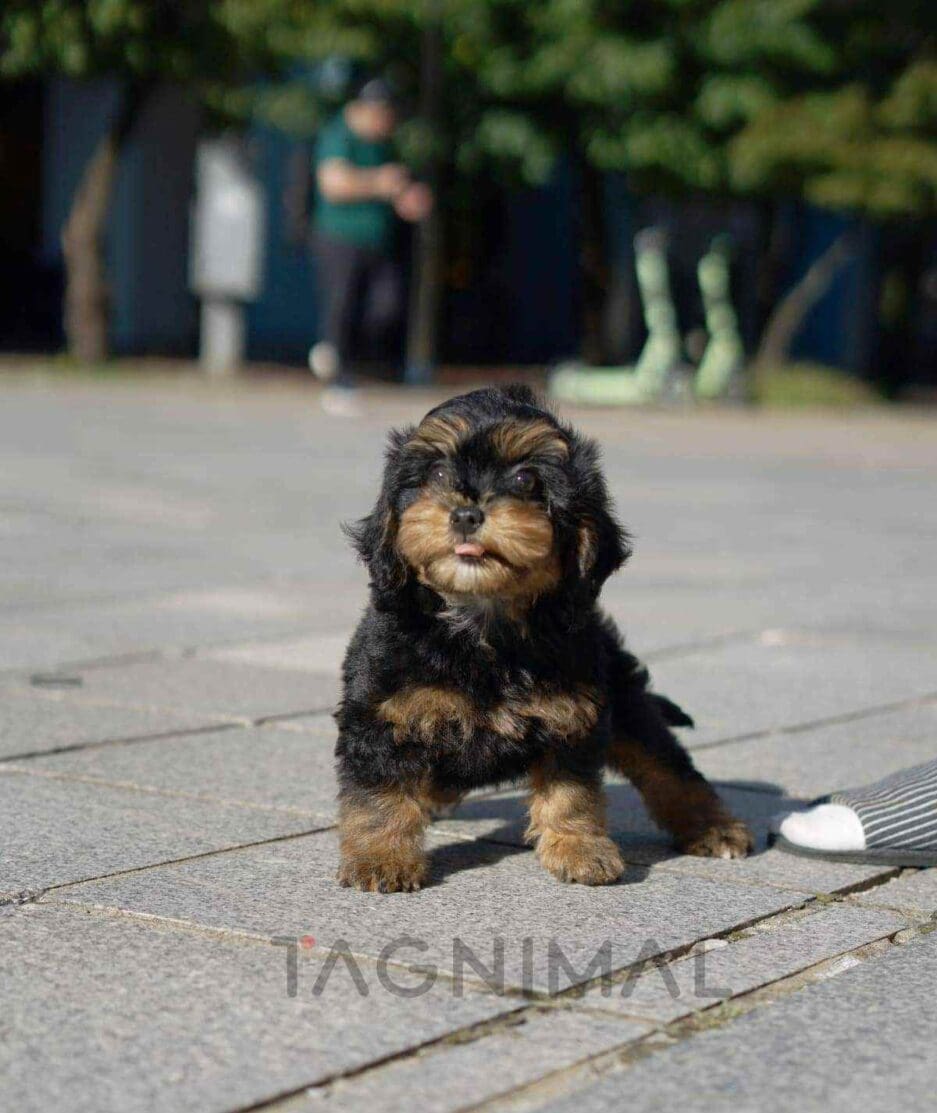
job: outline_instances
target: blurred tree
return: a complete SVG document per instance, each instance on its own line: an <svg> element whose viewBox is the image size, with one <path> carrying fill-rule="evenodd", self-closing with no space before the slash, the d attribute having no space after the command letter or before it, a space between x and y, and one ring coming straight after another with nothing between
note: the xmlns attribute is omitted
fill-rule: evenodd
<svg viewBox="0 0 937 1113"><path fill-rule="evenodd" d="M66 273L64 323L69 352L82 363L103 360L108 350L109 300L102 240L121 151L154 87L165 80L187 88L217 116L229 116L248 109L250 82L273 70L282 56L281 41L292 29L309 33L309 20L304 11L301 24L292 19L299 5L286 0L184 0L5 0L0 10L0 78L55 74L78 78L106 76L118 79L122 93L117 111L87 162L76 189L61 236Z"/></svg>
<svg viewBox="0 0 937 1113"><path fill-rule="evenodd" d="M584 181L582 252L587 294L600 298L607 284L597 171L624 171L634 190L761 199L771 223L779 202L795 198L881 220L920 218L937 212L937 67L932 6L920 0L760 0L550 0L533 6L505 0L485 5L487 18L461 57L475 59L480 87L502 104L487 105L468 149L487 146L488 154L517 154L522 171L532 180L545 172L551 152L573 149ZM762 359L777 359L852 249L848 237L837 241L784 299L777 301L777 281L769 283L778 312L765 327ZM602 347L597 336L598 306L586 312L587 355Z"/></svg>
<svg viewBox="0 0 937 1113"><path fill-rule="evenodd" d="M402 128L401 141L411 166L442 184L453 206L473 204L481 176L536 185L547 181L560 154L571 156L581 181L581 254L586 294L585 349L599 356L599 304L607 289L601 175L623 171L635 191L759 198L768 211L782 199L802 199L883 219L916 218L933 211L937 194L937 81L931 5L920 0L660 0L278 0L6 0L0 14L0 74L118 75L124 83L123 109L87 167L63 235L69 277L66 318L70 347L86 359L105 349L106 293L100 261L101 230L120 146L154 81L169 80L186 85L214 114L226 118L256 114L293 132L309 132L340 90L325 81L262 82L263 74L308 72L308 64L343 56L385 71L420 109ZM410 346L423 362L430 360L444 237L438 220L418 238L419 271ZM782 344L847 252L842 243L785 307L774 339Z"/></svg>
<svg viewBox="0 0 937 1113"><path fill-rule="evenodd" d="M928 5L912 0L898 0L887 6L857 0L852 3L815 3L802 6L830 48L830 62L814 73L811 80L787 85L780 95L774 88L761 106L726 145L728 186L733 192L773 198L796 197L830 209L863 215L878 223L903 226L931 218L937 213L937 65L933 15ZM765 326L755 363L765 369L782 365L805 314L825 292L840 266L854 254L853 237L848 231L839 236L777 303ZM910 298L905 308L904 332L910 329ZM901 275L912 288L918 275ZM896 278L886 273L883 289Z"/></svg>
<svg viewBox="0 0 937 1113"><path fill-rule="evenodd" d="M431 111L412 121L405 136L412 160L434 165L450 185L475 181L481 173L536 186L548 180L559 154L570 155L578 172L581 260L585 292L584 349L592 357L600 355L601 302L608 288L601 174L624 171L634 191L760 199L770 224L781 200L800 199L881 219L917 218L934 211L937 194L937 79L931 6L920 0L761 0L469 0L332 0L317 6L320 50L323 19L353 42L357 55L396 71L404 87L418 88L421 32L431 26L441 59ZM777 355L850 252L849 241L839 241L778 308L780 314L765 330L769 350ZM769 296L777 302L776 280Z"/></svg>

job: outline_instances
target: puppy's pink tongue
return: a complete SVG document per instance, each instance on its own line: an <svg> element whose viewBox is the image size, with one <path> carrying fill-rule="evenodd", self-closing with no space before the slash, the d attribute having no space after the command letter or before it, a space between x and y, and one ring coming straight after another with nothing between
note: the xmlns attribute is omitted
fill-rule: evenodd
<svg viewBox="0 0 937 1113"><path fill-rule="evenodd" d="M480 558L485 555L485 550L483 546L476 542L465 542L457 545L454 550L455 554L459 556Z"/></svg>

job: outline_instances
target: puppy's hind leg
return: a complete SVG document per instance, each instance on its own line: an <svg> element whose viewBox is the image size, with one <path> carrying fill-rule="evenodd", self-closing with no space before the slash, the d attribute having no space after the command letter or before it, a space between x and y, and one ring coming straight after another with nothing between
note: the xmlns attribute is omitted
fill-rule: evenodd
<svg viewBox="0 0 937 1113"><path fill-rule="evenodd" d="M679 849L688 854L724 858L744 857L753 847L753 838L747 826L728 811L706 779L696 770L690 757L665 723L660 709L649 694L639 689L612 693L613 737L606 757L609 767L627 777L640 792L655 822L672 834Z"/></svg>

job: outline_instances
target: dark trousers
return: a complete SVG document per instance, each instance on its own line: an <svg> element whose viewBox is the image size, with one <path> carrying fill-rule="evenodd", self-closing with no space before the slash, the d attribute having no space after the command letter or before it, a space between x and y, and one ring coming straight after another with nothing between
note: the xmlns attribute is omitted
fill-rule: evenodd
<svg viewBox="0 0 937 1113"><path fill-rule="evenodd" d="M331 343L337 351L340 383L351 384L354 362L362 360L391 364L398 354L404 302L403 267L392 255L366 249L332 236L316 232L313 242L321 310L320 323L320 339Z"/></svg>

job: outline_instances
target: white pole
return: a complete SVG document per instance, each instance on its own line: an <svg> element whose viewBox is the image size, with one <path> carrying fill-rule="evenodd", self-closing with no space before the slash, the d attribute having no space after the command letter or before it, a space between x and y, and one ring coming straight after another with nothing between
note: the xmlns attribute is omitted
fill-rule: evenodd
<svg viewBox="0 0 937 1113"><path fill-rule="evenodd" d="M200 346L200 362L205 372L211 376L221 377L235 374L245 358L246 316L243 304L230 299L203 298L201 309Z"/></svg>

